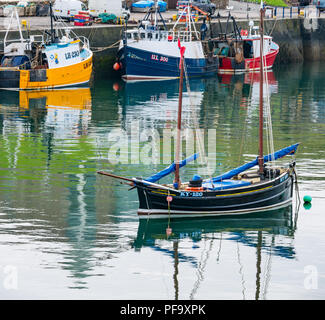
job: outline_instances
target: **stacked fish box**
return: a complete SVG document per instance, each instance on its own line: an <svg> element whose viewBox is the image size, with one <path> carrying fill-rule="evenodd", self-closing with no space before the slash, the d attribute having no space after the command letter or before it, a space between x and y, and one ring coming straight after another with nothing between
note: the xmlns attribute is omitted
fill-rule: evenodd
<svg viewBox="0 0 325 320"><path fill-rule="evenodd" d="M89 14L89 13L81 11L76 15L74 17L74 26L88 26L92 24L91 18Z"/></svg>

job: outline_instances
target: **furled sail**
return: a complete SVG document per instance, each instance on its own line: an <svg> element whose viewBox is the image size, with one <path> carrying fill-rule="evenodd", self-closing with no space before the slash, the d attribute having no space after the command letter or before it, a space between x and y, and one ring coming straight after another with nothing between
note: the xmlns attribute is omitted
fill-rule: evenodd
<svg viewBox="0 0 325 320"><path fill-rule="evenodd" d="M256 159L246 164L227 172L219 176L212 178L212 182L219 182L226 179L230 179L236 175L249 169L257 165L258 165L258 158L256 158ZM264 163L270 161L279 159L289 154L293 154L297 151L296 150L300 143L296 143L298 144L295 144L275 152L274 155L271 154L264 156ZM210 179L206 181L211 181L211 179Z"/></svg>
<svg viewBox="0 0 325 320"><path fill-rule="evenodd" d="M176 164L173 162L172 164L163 170L153 175L146 179L144 180L150 182L155 182L166 176L175 171L176 167ZM183 160L179 163L179 168L183 167L184 166L189 162L193 161L197 159L199 155L199 153L196 153L187 158Z"/></svg>

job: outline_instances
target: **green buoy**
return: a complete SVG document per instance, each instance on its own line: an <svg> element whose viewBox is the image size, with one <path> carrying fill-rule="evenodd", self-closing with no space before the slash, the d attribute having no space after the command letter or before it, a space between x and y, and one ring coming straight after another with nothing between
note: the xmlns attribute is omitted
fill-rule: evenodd
<svg viewBox="0 0 325 320"><path fill-rule="evenodd" d="M309 202L305 202L303 205L303 206L305 209L306 210L310 210L312 206L313 205Z"/></svg>
<svg viewBox="0 0 325 320"><path fill-rule="evenodd" d="M304 203L311 203L312 199L312 197L308 195L305 195L303 199Z"/></svg>

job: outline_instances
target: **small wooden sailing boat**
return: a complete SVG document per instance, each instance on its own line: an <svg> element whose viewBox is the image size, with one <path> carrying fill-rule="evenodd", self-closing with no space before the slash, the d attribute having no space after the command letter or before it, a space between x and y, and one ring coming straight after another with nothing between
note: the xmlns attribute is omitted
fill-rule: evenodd
<svg viewBox="0 0 325 320"><path fill-rule="evenodd" d="M292 202L293 190L293 183L295 179L295 161L290 162L287 167L278 167L272 163L276 160L297 151L298 143L265 156L263 154L263 87L265 60L260 66L260 87L259 148L259 155L257 159L219 176L205 180L198 176L194 176L192 180L186 183L180 181L179 168L196 159L198 155L196 154L182 161L179 160L182 105L182 97L184 62L184 54L185 48L180 46L179 41L181 59L180 60L180 85L177 134L176 145L176 161L167 168L146 179L135 178L131 179L121 177L105 172L98 173L127 181L138 190L139 208L138 213L140 217L167 217L171 215L177 217L239 214L270 210L288 205ZM173 184L159 184L155 182L175 171L175 178ZM264 9L261 8L261 25L263 22ZM246 171L258 165L258 171ZM263 53L263 34L260 49ZM272 162L271 166L266 166L267 162Z"/></svg>
<svg viewBox="0 0 325 320"><path fill-rule="evenodd" d="M127 81L144 80L161 80L176 79L180 77L180 73L178 67L180 56L177 48L179 40L186 45L187 51L186 61L187 73L189 77L198 76L208 76L216 73L218 69L218 59L212 57L212 52L208 52L202 42L200 32L197 31L191 12L190 4L184 8L179 18L174 25L172 29L168 31L163 18L160 13L159 8L156 2L154 7L150 8L138 28L133 28L125 31L118 50L117 57L117 61L114 65L114 69L119 70L123 79ZM186 28L177 28L181 18L186 20ZM161 19L161 24L158 23Z"/></svg>
<svg viewBox="0 0 325 320"><path fill-rule="evenodd" d="M47 34L48 39L45 39L44 34L36 35L30 35L25 39L20 25L17 11L13 10L10 21L4 40L4 55L1 60L0 69L0 89L14 89L18 90L43 89L83 85L89 82L92 74L92 60L93 54L90 48L88 39L84 37L78 37L69 29L65 29L60 38L53 26L53 21L52 6L50 6L51 10L51 30ZM20 39L9 39L9 32L14 18L17 20L19 29Z"/></svg>

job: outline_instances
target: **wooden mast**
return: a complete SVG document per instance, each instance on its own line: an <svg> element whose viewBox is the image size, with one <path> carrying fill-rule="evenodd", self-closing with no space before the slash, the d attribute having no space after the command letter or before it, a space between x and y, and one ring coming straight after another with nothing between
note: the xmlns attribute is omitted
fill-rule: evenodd
<svg viewBox="0 0 325 320"><path fill-rule="evenodd" d="M264 169L263 164L264 166L263 147L263 91L264 69L264 33L263 20L264 10L261 2L260 17L260 86L259 107L259 154L258 159L259 169L259 173L262 174L264 173Z"/></svg>
<svg viewBox="0 0 325 320"><path fill-rule="evenodd" d="M180 74L179 91L178 110L177 131L176 147L175 164L176 164L175 171L175 175L174 184L176 184L176 188L177 190L180 186L179 165L180 159L180 145L181 129L181 125L182 117L181 119L182 111L182 102L183 86L184 68L183 66L184 62L184 58L182 53L181 51L180 59Z"/></svg>
<svg viewBox="0 0 325 320"><path fill-rule="evenodd" d="M55 41L55 36L54 31L55 33L53 26L53 14L52 1L50 1L50 16L51 32L51 42L54 43Z"/></svg>

